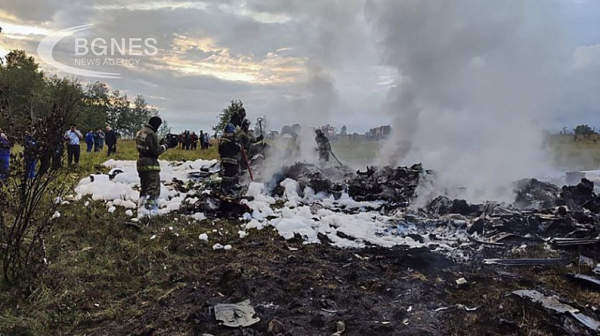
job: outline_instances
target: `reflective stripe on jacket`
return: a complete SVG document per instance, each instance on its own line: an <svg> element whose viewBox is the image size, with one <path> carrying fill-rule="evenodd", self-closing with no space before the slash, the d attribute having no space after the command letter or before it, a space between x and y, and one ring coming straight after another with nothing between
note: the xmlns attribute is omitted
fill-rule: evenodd
<svg viewBox="0 0 600 336"><path fill-rule="evenodd" d="M158 156L167 150L167 145L159 145L158 136L156 135L156 131L151 125L145 125L136 135L136 146L139 153L139 158L137 162L137 171L160 171L160 165L158 161Z"/></svg>

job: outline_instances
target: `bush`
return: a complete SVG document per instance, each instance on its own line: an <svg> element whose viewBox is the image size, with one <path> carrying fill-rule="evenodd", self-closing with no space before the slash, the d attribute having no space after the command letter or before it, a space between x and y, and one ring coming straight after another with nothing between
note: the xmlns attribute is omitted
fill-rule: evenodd
<svg viewBox="0 0 600 336"><path fill-rule="evenodd" d="M73 184L62 168L62 153L63 141L61 136L65 118L69 110L55 105L48 111L44 111L43 115L24 136L10 135L11 145L17 143L23 146L23 150L11 153L11 166L6 176L0 183L0 254L4 279L8 284L34 279L44 267L46 263L45 254L45 236L50 233L57 208L65 195L72 189ZM11 130L6 130L9 135Z"/></svg>

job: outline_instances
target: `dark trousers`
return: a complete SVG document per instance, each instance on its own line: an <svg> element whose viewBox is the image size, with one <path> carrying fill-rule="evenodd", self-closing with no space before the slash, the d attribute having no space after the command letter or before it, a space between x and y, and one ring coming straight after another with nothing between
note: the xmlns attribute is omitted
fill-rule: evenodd
<svg viewBox="0 0 600 336"><path fill-rule="evenodd" d="M60 149L56 150L53 154L52 158L52 162L51 166L53 170L55 170L61 168L62 164L62 159L63 151L62 146Z"/></svg>
<svg viewBox="0 0 600 336"><path fill-rule="evenodd" d="M113 153L116 153L116 144L107 144L108 151L107 152L107 156L109 156Z"/></svg>
<svg viewBox="0 0 600 336"><path fill-rule="evenodd" d="M26 176L28 179L32 179L35 178L37 160L27 157L25 158L26 170Z"/></svg>
<svg viewBox="0 0 600 336"><path fill-rule="evenodd" d="M148 199L155 200L160 196L160 171L138 171L140 179L140 198L144 196L148 196Z"/></svg>
<svg viewBox="0 0 600 336"><path fill-rule="evenodd" d="M5 180L7 177L9 172L10 162L10 155L6 156L2 155L4 156L0 156L0 181Z"/></svg>
<svg viewBox="0 0 600 336"><path fill-rule="evenodd" d="M232 188L236 186L238 182L239 166L238 164L234 164L223 162L222 165L223 171L221 185L221 191L227 194L232 192Z"/></svg>
<svg viewBox="0 0 600 336"><path fill-rule="evenodd" d="M67 148L68 154L68 165L71 166L73 162L73 158L75 163L75 164L79 164L80 154L81 149L80 145L71 145L69 144Z"/></svg>
<svg viewBox="0 0 600 336"><path fill-rule="evenodd" d="M86 142L87 146L87 152L92 152L93 147L94 143L92 142Z"/></svg>

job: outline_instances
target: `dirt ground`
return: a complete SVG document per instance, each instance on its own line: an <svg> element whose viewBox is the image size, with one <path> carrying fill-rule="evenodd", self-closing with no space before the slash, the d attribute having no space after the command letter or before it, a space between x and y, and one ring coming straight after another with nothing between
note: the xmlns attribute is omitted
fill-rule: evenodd
<svg viewBox="0 0 600 336"><path fill-rule="evenodd" d="M269 322L274 319L283 325L280 335L333 335L337 321L344 321L345 335L593 335L571 318L547 311L543 307L509 294L514 289L541 289L555 292L596 319L600 317L591 307L600 305L598 291L566 279L564 267L507 267L488 265L478 262L460 264L427 249L373 248L358 250L338 249L325 245L303 245L299 242L287 242L273 235L270 239L256 241L249 237L239 243L230 251L211 251L193 258L195 266L170 273L168 280L174 288L162 297L147 301L138 313L124 323L108 321L90 321L86 335L270 335ZM219 303L236 303L248 298L262 321L250 327L237 329L220 326L208 308ZM465 277L467 285L457 285L455 280ZM564 255L575 258L577 250Z"/></svg>

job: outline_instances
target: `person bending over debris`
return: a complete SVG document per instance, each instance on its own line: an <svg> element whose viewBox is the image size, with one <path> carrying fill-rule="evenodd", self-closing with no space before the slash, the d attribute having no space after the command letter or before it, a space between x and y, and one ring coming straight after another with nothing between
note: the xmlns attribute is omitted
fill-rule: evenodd
<svg viewBox="0 0 600 336"><path fill-rule="evenodd" d="M322 165L329 161L329 157L331 149L331 147L330 143L328 139L320 129L318 129L314 132L316 133L316 137L315 139L317 143L317 148L319 156L319 161Z"/></svg>
<svg viewBox="0 0 600 336"><path fill-rule="evenodd" d="M233 124L229 124L225 127L223 136L219 140L219 145L218 149L221 161L223 171L222 176L221 189L223 193L228 194L232 192L232 190L237 184L239 168L238 158L241 152L241 148L234 133L235 131Z"/></svg>
<svg viewBox="0 0 600 336"><path fill-rule="evenodd" d="M137 162L137 170L141 181L140 192L139 206L143 206L154 215L158 212L158 205L157 200L160 195L160 165L158 159L159 155L165 152L170 147L176 146L176 144L160 144L156 133L162 123L161 117L155 116L149 119L149 123L136 133L136 144L139 154L139 158Z"/></svg>

